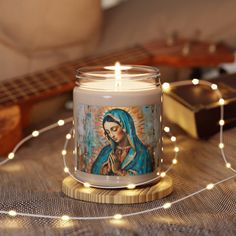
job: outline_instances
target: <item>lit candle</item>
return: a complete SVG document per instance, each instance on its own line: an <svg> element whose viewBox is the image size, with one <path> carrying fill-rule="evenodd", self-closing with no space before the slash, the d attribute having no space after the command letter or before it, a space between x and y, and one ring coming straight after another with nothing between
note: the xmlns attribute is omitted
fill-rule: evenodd
<svg viewBox="0 0 236 236"><path fill-rule="evenodd" d="M159 162L161 158L161 113L162 109L161 102L162 93L159 78L159 72L156 68L143 66L123 66L116 62L115 66L82 68L78 70L77 79L77 85L74 90L74 112L75 130L76 162L77 168L76 175L79 180L95 185L103 187L118 187L147 181L155 177L159 166Z"/></svg>

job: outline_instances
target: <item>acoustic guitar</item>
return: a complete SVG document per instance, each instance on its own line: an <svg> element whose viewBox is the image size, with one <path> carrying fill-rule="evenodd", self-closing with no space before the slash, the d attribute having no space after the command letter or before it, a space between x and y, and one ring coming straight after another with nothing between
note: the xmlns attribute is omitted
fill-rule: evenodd
<svg viewBox="0 0 236 236"><path fill-rule="evenodd" d="M53 68L5 81L0 82L0 155L7 155L21 138L23 129L28 123L30 111L33 105L38 102L47 98L63 93L73 90L74 85L75 71L79 67L95 65L113 65L117 60L122 64L132 64L155 65L155 66L164 65L178 67L189 67L216 66L222 63L234 62L234 55L232 49L222 43L214 44L205 42L181 39L169 40L158 40L148 43L119 51L112 52L105 55L100 55L88 57L65 63Z"/></svg>

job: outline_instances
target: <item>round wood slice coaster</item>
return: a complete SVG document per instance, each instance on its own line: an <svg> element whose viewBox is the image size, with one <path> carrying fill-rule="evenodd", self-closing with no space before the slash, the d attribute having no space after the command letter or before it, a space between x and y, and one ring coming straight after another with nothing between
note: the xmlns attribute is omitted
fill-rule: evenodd
<svg viewBox="0 0 236 236"><path fill-rule="evenodd" d="M69 176L63 180L62 189L63 193L72 198L85 201L91 202L102 203L123 204L142 203L151 201L159 199L165 197L171 193L173 189L173 185L171 177L167 176L165 178L161 178L159 182L150 185L129 190L130 189L118 189L114 190L106 189L100 189L89 187L89 189Z"/></svg>

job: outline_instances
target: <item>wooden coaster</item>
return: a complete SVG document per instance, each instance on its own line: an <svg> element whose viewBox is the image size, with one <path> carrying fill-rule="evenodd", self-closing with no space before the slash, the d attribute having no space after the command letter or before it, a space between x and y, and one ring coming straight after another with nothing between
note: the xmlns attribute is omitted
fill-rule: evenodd
<svg viewBox="0 0 236 236"><path fill-rule="evenodd" d="M106 189L99 189L90 187L88 188L85 187L80 183L75 180L70 176L63 179L62 189L63 193L72 198L76 199L90 202L103 203L124 204L141 203L147 202L163 198L171 193L173 189L173 185L171 177L167 176L165 178L161 178L159 182L152 185L142 187L138 187L132 190L126 189L118 189L114 190Z"/></svg>

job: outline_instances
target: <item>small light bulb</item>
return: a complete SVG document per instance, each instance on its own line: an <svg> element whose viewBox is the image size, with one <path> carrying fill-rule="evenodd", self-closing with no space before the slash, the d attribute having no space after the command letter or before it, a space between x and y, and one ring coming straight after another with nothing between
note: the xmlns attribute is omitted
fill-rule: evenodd
<svg viewBox="0 0 236 236"><path fill-rule="evenodd" d="M172 204L169 202L168 202L164 204L163 207L165 209L166 209L170 208Z"/></svg>
<svg viewBox="0 0 236 236"><path fill-rule="evenodd" d="M32 132L32 136L35 137L39 136L39 131L36 130Z"/></svg>
<svg viewBox="0 0 236 236"><path fill-rule="evenodd" d="M61 153L63 156L67 154L67 152L64 148L61 152Z"/></svg>
<svg viewBox="0 0 236 236"><path fill-rule="evenodd" d="M192 83L195 85L199 84L199 80L195 78L195 79L192 80Z"/></svg>
<svg viewBox="0 0 236 236"><path fill-rule="evenodd" d="M211 86L212 90L217 90L218 86L216 84L212 84Z"/></svg>
<svg viewBox="0 0 236 236"><path fill-rule="evenodd" d="M172 136L171 139L172 142L175 142L176 141L176 137L174 136Z"/></svg>
<svg viewBox="0 0 236 236"><path fill-rule="evenodd" d="M65 167L64 170L65 173L68 173L69 172L69 168L67 167Z"/></svg>
<svg viewBox="0 0 236 236"><path fill-rule="evenodd" d="M16 216L17 214L17 212L13 210L11 210L7 213L11 216Z"/></svg>
<svg viewBox="0 0 236 236"><path fill-rule="evenodd" d="M173 164L177 164L177 159L173 159L172 162Z"/></svg>
<svg viewBox="0 0 236 236"><path fill-rule="evenodd" d="M220 126L223 126L225 124L224 120L220 120L219 123Z"/></svg>
<svg viewBox="0 0 236 236"><path fill-rule="evenodd" d="M91 185L87 182L85 182L84 185L84 187L89 188Z"/></svg>
<svg viewBox="0 0 236 236"><path fill-rule="evenodd" d="M164 130L166 133L170 132L170 128L166 126L165 128L164 126Z"/></svg>
<svg viewBox="0 0 236 236"><path fill-rule="evenodd" d="M219 143L219 148L222 149L224 148L224 144L223 143Z"/></svg>
<svg viewBox="0 0 236 236"><path fill-rule="evenodd" d="M166 82L162 84L162 88L164 92L168 92L170 89L170 84Z"/></svg>
<svg viewBox="0 0 236 236"><path fill-rule="evenodd" d="M163 159L161 159L161 163L163 163Z"/></svg>
<svg viewBox="0 0 236 236"><path fill-rule="evenodd" d="M157 176L161 175L159 174L161 173L157 172Z"/></svg>
<svg viewBox="0 0 236 236"><path fill-rule="evenodd" d="M57 122L59 126L63 126L65 124L64 120L58 120L58 122Z"/></svg>
<svg viewBox="0 0 236 236"><path fill-rule="evenodd" d="M211 183L207 185L206 188L206 189L210 190L211 188L212 190L214 186L215 185Z"/></svg>
<svg viewBox="0 0 236 236"><path fill-rule="evenodd" d="M64 221L67 221L71 218L67 215L64 215L60 218Z"/></svg>
<svg viewBox="0 0 236 236"><path fill-rule="evenodd" d="M122 218L122 215L120 214L116 214L112 217L117 220L118 220Z"/></svg>
<svg viewBox="0 0 236 236"><path fill-rule="evenodd" d="M70 136L72 135L68 133L66 136L66 139L69 140L70 140L72 136Z"/></svg>
<svg viewBox="0 0 236 236"><path fill-rule="evenodd" d="M15 156L16 155L12 152L8 154L8 159L13 159Z"/></svg>
<svg viewBox="0 0 236 236"><path fill-rule="evenodd" d="M133 184L132 184L128 184L127 188L129 189L133 189L137 186Z"/></svg>
<svg viewBox="0 0 236 236"><path fill-rule="evenodd" d="M174 150L175 152L179 152L179 147L175 147Z"/></svg>
<svg viewBox="0 0 236 236"><path fill-rule="evenodd" d="M161 177L165 177L166 175L165 171L164 173L163 171L160 175Z"/></svg>
<svg viewBox="0 0 236 236"><path fill-rule="evenodd" d="M230 163L226 163L226 167L229 168L231 168L231 164Z"/></svg>
<svg viewBox="0 0 236 236"><path fill-rule="evenodd" d="M226 104L225 103L224 99L222 98L219 99L219 104L222 105Z"/></svg>

